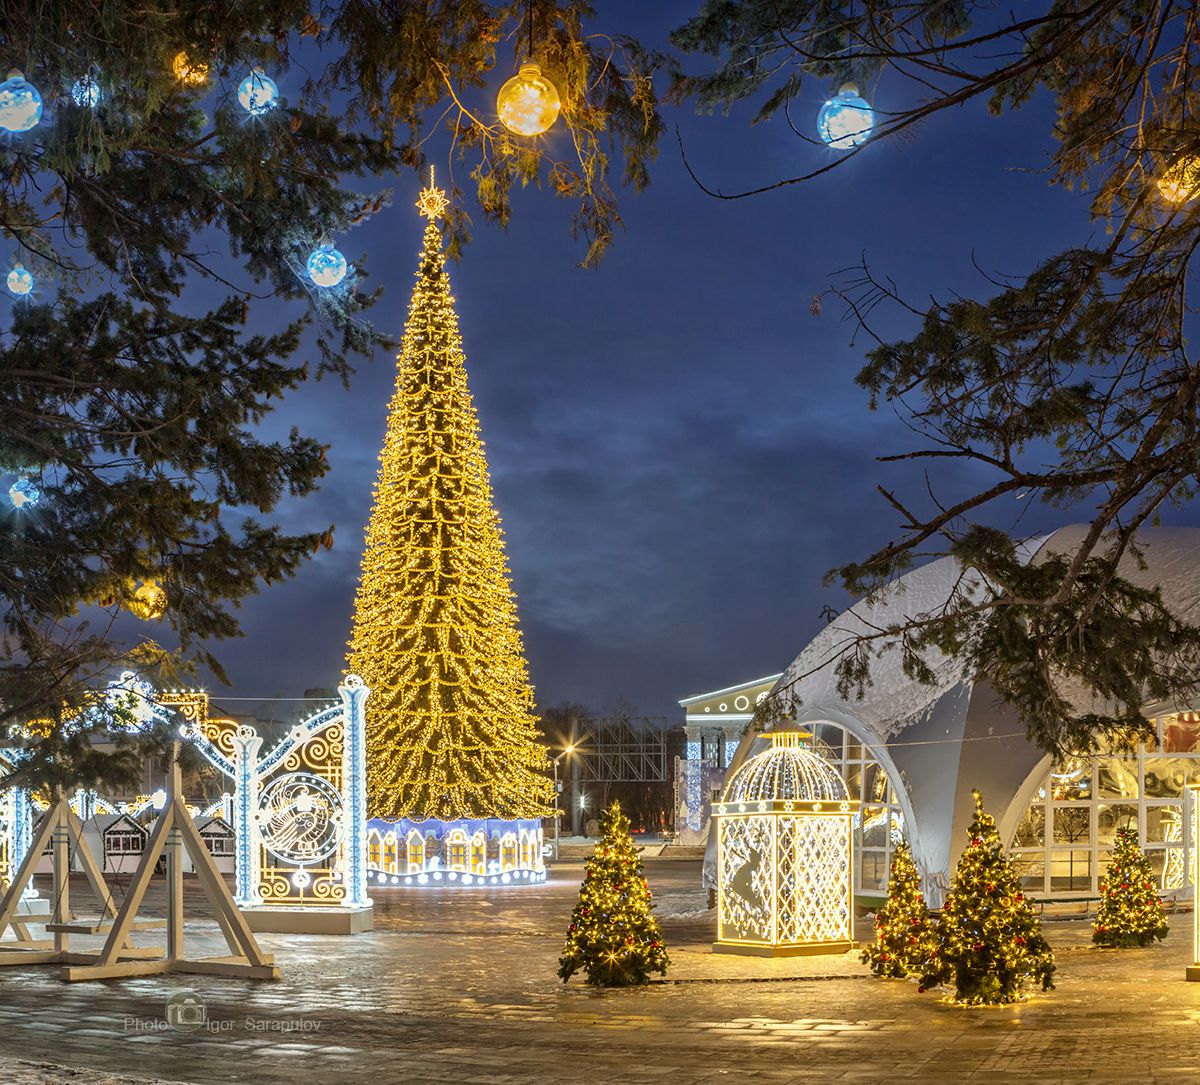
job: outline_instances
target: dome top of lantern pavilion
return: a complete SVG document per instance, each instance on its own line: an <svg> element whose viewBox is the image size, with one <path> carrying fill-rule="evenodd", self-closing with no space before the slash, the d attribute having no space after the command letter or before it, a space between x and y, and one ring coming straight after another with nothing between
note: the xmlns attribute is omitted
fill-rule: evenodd
<svg viewBox="0 0 1200 1085"><path fill-rule="evenodd" d="M811 735L800 731L777 731L769 733L771 747L747 761L733 777L727 786L724 797L725 802L745 802L783 800L810 802L842 802L848 798L847 788L837 768L811 746L802 744Z"/></svg>

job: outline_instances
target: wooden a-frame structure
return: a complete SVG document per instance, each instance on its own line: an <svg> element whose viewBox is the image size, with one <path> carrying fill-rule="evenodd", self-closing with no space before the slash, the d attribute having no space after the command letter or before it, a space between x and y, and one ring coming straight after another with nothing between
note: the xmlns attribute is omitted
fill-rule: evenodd
<svg viewBox="0 0 1200 1085"><path fill-rule="evenodd" d="M279 979L279 970L270 954L263 953L233 898L181 797L181 780L177 756L172 756L171 780L166 805L157 820L122 905L113 920L102 950L85 955L87 961L69 962L62 968L61 977L69 981L109 979L170 973L203 974L256 979ZM199 884L213 910L230 952L228 956L195 959L184 956L183 881L185 851L192 861ZM158 922L167 930L167 946L152 951L155 959L131 959L122 947L140 922L136 917L160 857L165 855L167 872L167 920Z"/></svg>
<svg viewBox="0 0 1200 1085"><path fill-rule="evenodd" d="M181 798L181 782L177 759L173 758L168 800L158 819L120 908L115 908L101 869L83 836L82 824L64 796L58 796L39 824L30 847L0 903L0 938L11 925L17 935L16 941L0 942L0 965L62 964L60 975L67 982L175 973L205 974L260 979L280 978L272 956L261 951ZM184 956L183 881L185 851L192 861L199 884L214 912L230 952L228 956L194 959ZM34 940L28 931L35 918L17 914L23 891L31 880L39 857L52 844L54 900L46 930L54 939ZM69 883L71 843L104 913L95 921L77 921L70 910ZM137 915L159 861L165 855L167 874L167 919L139 919ZM129 938L133 931L166 929L166 947L134 947ZM71 951L70 935L107 935L100 951Z"/></svg>
<svg viewBox="0 0 1200 1085"><path fill-rule="evenodd" d="M90 960L89 954L71 952L70 939L71 934L95 934L108 929L117 913L100 867L83 835L82 824L64 795L58 794L39 823L32 842L0 902L0 939L10 926L17 936L15 940L0 941L0 966L54 963L69 965ZM20 914L19 909L24 891L31 882L38 860L47 847L51 847L53 863L53 907L46 931L53 939L34 940L29 931L29 924L42 921L37 917ZM100 905L102 914L96 921L77 921L71 910L69 877L72 849ZM155 951L134 948L126 935L116 945L119 960L143 957ZM132 930L165 926L164 921L142 920Z"/></svg>

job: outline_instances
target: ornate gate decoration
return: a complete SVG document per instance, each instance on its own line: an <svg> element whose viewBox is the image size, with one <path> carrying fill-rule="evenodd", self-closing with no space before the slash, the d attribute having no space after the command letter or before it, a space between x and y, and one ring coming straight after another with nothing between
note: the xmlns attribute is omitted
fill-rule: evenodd
<svg viewBox="0 0 1200 1085"><path fill-rule="evenodd" d="M363 709L369 691L358 677L350 674L339 688L342 703L322 710L299 722L266 756L260 756L262 740L255 729L232 720L208 717L208 694L192 691L163 694L157 702L177 709L185 718L182 732L211 764L233 779L232 814L236 845L236 902L243 907L369 907L366 891L365 720Z"/></svg>
<svg viewBox="0 0 1200 1085"><path fill-rule="evenodd" d="M32 834L36 816L29 791L22 787L5 787L0 790L0 891L6 888L11 877L21 864L32 841ZM14 768L13 762L0 754L0 778L8 775Z"/></svg>

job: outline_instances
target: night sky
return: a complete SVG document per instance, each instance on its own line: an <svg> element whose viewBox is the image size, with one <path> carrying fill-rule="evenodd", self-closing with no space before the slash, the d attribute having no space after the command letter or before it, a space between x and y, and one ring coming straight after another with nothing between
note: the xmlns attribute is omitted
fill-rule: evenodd
<svg viewBox="0 0 1200 1085"><path fill-rule="evenodd" d="M913 470L874 463L874 456L911 448L911 437L889 411L870 412L853 378L870 344L831 298L820 316L810 314L811 299L863 256L919 307L953 292L983 297L994 291L974 265L995 276L1025 274L1041 259L1104 230L1087 218L1087 196L1047 185L1053 106L1044 96L1017 114L993 119L981 103L935 117L905 142L880 142L818 180L752 199L720 202L702 193L685 173L673 136L679 124L693 165L708 184L731 192L801 173L837 154L801 141L780 120L750 128L747 109L725 118L667 109L669 129L648 193L620 197L625 226L598 270L578 269L584 249L569 234L571 205L545 192L521 192L507 233L477 221L474 241L451 273L475 398L501 513L533 682L541 705L572 699L603 712L622 702L638 713L679 716L678 698L782 670L823 623L821 608L848 603L839 591L821 586L829 567L865 555L896 532L897 518L874 489L879 481L918 501L922 484ZM336 526L336 547L243 607L244 641L217 647L240 697L297 696L310 686L333 686L341 673L362 541L395 366L383 354L361 368L349 391L325 381L294 395L272 425L296 425L331 445L332 470L317 495L283 506L278 517L291 530ZM412 207L419 184L412 174L396 178L394 206L339 242L350 259L366 254L372 282L387 288L371 319L398 338L403 326L424 224ZM659 48L697 1L601 3L597 29L632 34ZM1062 525L1064 512L1015 504L996 510L996 522L1033 534ZM809 80L793 116L813 124L826 89ZM872 93L877 110L913 92L889 74ZM899 338L916 330L910 315L878 312L879 331ZM961 495L971 479L942 474L938 492ZM434 139L426 149L443 169L447 147Z"/></svg>

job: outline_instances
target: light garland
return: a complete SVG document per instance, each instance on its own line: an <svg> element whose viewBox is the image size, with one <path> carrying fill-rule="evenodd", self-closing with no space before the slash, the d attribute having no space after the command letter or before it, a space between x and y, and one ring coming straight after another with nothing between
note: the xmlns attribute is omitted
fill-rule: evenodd
<svg viewBox="0 0 1200 1085"><path fill-rule="evenodd" d="M367 793L370 812L387 820L536 819L549 813L552 799L545 748L540 744L498 515L492 502L487 463L467 382L465 360L437 222L446 198L431 184L423 193L418 206L429 219L401 349L356 599L349 664L374 690L367 708Z"/></svg>

